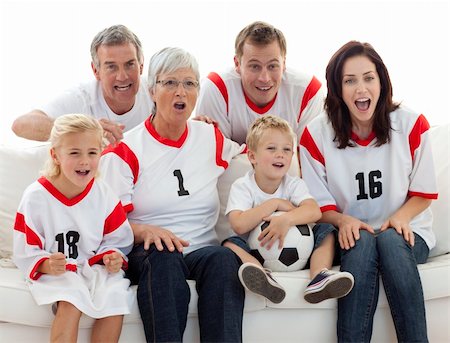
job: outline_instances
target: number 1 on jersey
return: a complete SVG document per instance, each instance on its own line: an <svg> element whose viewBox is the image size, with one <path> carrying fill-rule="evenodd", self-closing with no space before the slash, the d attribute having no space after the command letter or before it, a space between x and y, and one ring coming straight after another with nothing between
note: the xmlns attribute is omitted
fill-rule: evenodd
<svg viewBox="0 0 450 343"><path fill-rule="evenodd" d="M177 176L179 186L178 195L180 196L184 196L189 195L189 191L187 191L184 187L183 180L184 182L183 177L180 170L178 169L176 170L174 170L173 174L176 178Z"/></svg>

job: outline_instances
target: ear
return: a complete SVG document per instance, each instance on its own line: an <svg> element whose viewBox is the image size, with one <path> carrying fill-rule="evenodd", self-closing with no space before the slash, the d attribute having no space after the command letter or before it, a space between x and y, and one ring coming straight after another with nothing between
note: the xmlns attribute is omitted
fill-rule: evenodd
<svg viewBox="0 0 450 343"><path fill-rule="evenodd" d="M91 62L91 67L93 71L95 77L97 81L100 81L100 78L99 71L95 65L94 62Z"/></svg>
<svg viewBox="0 0 450 343"><path fill-rule="evenodd" d="M50 150L50 155L52 159L56 165L59 165L60 163L57 156L55 149L52 147Z"/></svg>
<svg viewBox="0 0 450 343"><path fill-rule="evenodd" d="M238 58L236 57L238 56L234 56L235 71L240 75L240 63Z"/></svg>
<svg viewBox="0 0 450 343"><path fill-rule="evenodd" d="M149 91L148 89L150 96L151 100L155 103L156 103L155 88L154 86L150 88L149 87Z"/></svg>
<svg viewBox="0 0 450 343"><path fill-rule="evenodd" d="M141 63L140 66L140 75L142 75L143 69L143 63Z"/></svg>
<svg viewBox="0 0 450 343"><path fill-rule="evenodd" d="M256 164L255 153L255 152L251 150L247 150L247 156L249 160L252 165Z"/></svg>
<svg viewBox="0 0 450 343"><path fill-rule="evenodd" d="M283 72L287 71L286 70L286 57L284 57L283 62L284 63L283 68Z"/></svg>

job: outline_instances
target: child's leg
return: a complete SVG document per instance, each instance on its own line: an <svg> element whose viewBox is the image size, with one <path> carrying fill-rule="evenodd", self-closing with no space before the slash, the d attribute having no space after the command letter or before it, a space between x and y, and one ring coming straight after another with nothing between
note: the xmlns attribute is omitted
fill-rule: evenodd
<svg viewBox="0 0 450 343"><path fill-rule="evenodd" d="M244 249L247 248L245 241L237 237L233 237L222 244L231 250L240 258L243 263L239 269L238 275L242 284L247 290L260 295L266 298L273 303L279 303L285 298L285 292L282 286L280 285L274 280L269 271L264 269L259 261L247 251Z"/></svg>
<svg viewBox="0 0 450 343"><path fill-rule="evenodd" d="M230 249L241 259L242 263L252 263L261 267L262 267L261 263L252 255L234 243L228 240L223 243L223 247L224 246Z"/></svg>
<svg viewBox="0 0 450 343"><path fill-rule="evenodd" d="M325 268L329 270L332 266L335 251L334 247L335 239L333 234L328 234L323 240L320 246L317 247L313 252L310 259L310 279L313 279L319 272Z"/></svg>
<svg viewBox="0 0 450 343"><path fill-rule="evenodd" d="M346 272L340 272L329 270L332 266L335 252L335 236L334 232L335 228L329 224L319 224L314 228L315 242L315 248L310 259L310 275L311 281L306 288L304 292L304 299L311 303L317 303L330 298L340 298L348 294L353 287L354 279L350 273Z"/></svg>
<svg viewBox="0 0 450 343"><path fill-rule="evenodd" d="M97 343L112 342L118 342L121 333L123 320L123 315L115 315L117 316L112 316L99 319L95 321L93 329L92 328L91 342L94 343L99 342Z"/></svg>
<svg viewBox="0 0 450 343"><path fill-rule="evenodd" d="M55 318L52 324L51 332L50 341L55 343L59 342L64 343L72 342L77 343L79 321L81 316L81 312L75 306L70 303L61 300L58 304L56 313Z"/></svg>

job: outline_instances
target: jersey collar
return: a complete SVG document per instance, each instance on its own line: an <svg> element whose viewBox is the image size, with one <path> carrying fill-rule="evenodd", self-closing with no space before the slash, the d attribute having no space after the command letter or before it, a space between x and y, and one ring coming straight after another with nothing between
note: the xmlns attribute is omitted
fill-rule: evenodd
<svg viewBox="0 0 450 343"><path fill-rule="evenodd" d="M274 97L266 106L262 107L257 106L247 95L243 89L245 100L248 106L255 112L259 114L263 114L269 111L269 110L273 105L276 100L278 92Z"/></svg>
<svg viewBox="0 0 450 343"><path fill-rule="evenodd" d="M187 137L188 133L188 126L186 122L186 126L185 130L179 139L176 141L171 140L167 138L161 137L155 129L151 122L154 116L154 114L153 114L145 121L145 125L148 131L152 137L162 144L173 147L178 148L180 148L184 143Z"/></svg>
<svg viewBox="0 0 450 343"><path fill-rule="evenodd" d="M372 131L366 139L361 139L353 132L351 132L351 139L357 144L361 146L368 146L376 137L375 133Z"/></svg>
<svg viewBox="0 0 450 343"><path fill-rule="evenodd" d="M71 206L75 205L84 199L91 189L93 185L95 178L92 179L81 193L73 198L69 199L64 195L46 178L42 176L38 180L39 183L51 194L58 200L62 203L67 206Z"/></svg>

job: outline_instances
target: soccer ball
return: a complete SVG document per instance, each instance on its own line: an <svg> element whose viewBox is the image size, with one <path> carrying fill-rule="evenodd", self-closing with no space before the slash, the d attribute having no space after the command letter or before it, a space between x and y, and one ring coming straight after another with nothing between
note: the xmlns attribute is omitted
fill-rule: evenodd
<svg viewBox="0 0 450 343"><path fill-rule="evenodd" d="M314 239L312 231L309 225L299 225L291 227L286 235L282 249L278 249L278 241L268 250L265 246L261 248L258 238L259 234L269 225L269 222L264 221L250 232L248 240L252 255L257 258L264 267L274 271L296 271L304 268L313 249ZM272 215L280 215L286 212L278 211Z"/></svg>

